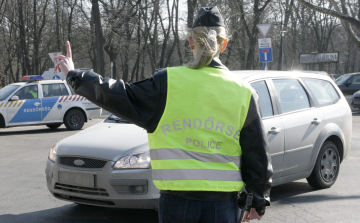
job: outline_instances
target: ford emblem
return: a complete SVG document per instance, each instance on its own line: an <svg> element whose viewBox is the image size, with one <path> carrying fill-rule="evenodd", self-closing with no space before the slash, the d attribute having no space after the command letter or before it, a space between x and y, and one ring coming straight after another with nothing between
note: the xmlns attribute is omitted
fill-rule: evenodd
<svg viewBox="0 0 360 223"><path fill-rule="evenodd" d="M85 164L85 162L83 160L79 159L78 159L74 161L74 164L77 166L81 166Z"/></svg>

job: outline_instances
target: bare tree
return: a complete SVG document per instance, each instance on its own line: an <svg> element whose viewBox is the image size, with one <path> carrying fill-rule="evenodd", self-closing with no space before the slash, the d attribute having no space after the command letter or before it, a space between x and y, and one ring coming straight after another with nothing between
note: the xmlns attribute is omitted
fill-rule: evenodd
<svg viewBox="0 0 360 223"><path fill-rule="evenodd" d="M254 69L255 65L255 53L257 42L257 37L258 31L257 24L259 24L261 20L264 11L267 6L271 1L272 0L266 0L261 7L260 2L260 0L257 0L253 1L253 5L252 9L253 11L252 18L246 18L246 16L244 0L237 0L239 9L241 14L241 21L244 26L246 33L247 36L249 40L249 46L247 54L246 61L245 69Z"/></svg>
<svg viewBox="0 0 360 223"><path fill-rule="evenodd" d="M96 51L96 55L97 67L96 71L102 75L103 77L105 74L105 70L104 51L104 40L100 14L99 1L97 0L91 0L92 6L92 14L94 25Z"/></svg>
<svg viewBox="0 0 360 223"><path fill-rule="evenodd" d="M340 19L343 26L346 32L348 37L360 48L360 36L354 32L353 27L360 31L360 20L356 19L357 18L349 15L345 0L340 0L341 10L338 4L338 3L333 0L330 0L330 3L334 6L335 10L332 10L324 7L320 7L310 3L304 0L297 0L306 7L313 10L329 15L333 16Z"/></svg>

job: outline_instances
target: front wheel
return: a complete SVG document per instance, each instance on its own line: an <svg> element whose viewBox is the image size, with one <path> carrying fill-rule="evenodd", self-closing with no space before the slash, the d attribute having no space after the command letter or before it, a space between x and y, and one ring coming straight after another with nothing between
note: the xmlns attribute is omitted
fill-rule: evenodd
<svg viewBox="0 0 360 223"><path fill-rule="evenodd" d="M328 141L323 144L321 148L318 156L313 170L311 174L307 179L309 185L315 188L322 189L328 188L332 186L335 182L338 176L340 167L340 159L339 152L337 146L332 142Z"/></svg>
<svg viewBox="0 0 360 223"><path fill-rule="evenodd" d="M0 114L0 129L3 128L5 128L5 122L2 116Z"/></svg>
<svg viewBox="0 0 360 223"><path fill-rule="evenodd" d="M85 120L84 114L79 110L75 109L71 109L73 110L68 111L65 116L64 119L64 123L67 129L70 130L78 130L82 128L84 124Z"/></svg>

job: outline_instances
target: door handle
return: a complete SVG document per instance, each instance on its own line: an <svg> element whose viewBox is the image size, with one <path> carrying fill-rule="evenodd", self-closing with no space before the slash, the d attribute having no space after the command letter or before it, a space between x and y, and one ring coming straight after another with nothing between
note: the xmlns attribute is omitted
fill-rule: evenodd
<svg viewBox="0 0 360 223"><path fill-rule="evenodd" d="M316 125L321 123L322 120L320 119L314 118L312 122L310 123L312 124L316 124Z"/></svg>
<svg viewBox="0 0 360 223"><path fill-rule="evenodd" d="M40 104L41 103L37 102L33 104L36 106L39 106Z"/></svg>
<svg viewBox="0 0 360 223"><path fill-rule="evenodd" d="M280 132L282 130L280 128L272 127L270 131L267 132L270 134L276 134Z"/></svg>

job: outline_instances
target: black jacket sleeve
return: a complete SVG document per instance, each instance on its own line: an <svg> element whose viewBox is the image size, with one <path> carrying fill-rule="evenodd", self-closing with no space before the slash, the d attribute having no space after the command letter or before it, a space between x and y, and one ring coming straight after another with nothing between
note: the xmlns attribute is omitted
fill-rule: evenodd
<svg viewBox="0 0 360 223"><path fill-rule="evenodd" d="M253 201L251 207L256 208L258 211L270 205L270 191L272 179L271 179L273 172L271 163L271 159L268 140L262 122L261 115L258 103L258 95L252 88L253 94L250 103L247 117L243 127L240 133L240 145L242 149L242 162L241 171L246 191L253 194Z"/></svg>
<svg viewBox="0 0 360 223"><path fill-rule="evenodd" d="M108 78L103 78L99 75L91 71L70 71L67 76L67 81L74 89L76 93L85 97L90 101L119 117L120 117L145 129L149 132L153 132L156 128L165 108L167 85L162 83L167 81L167 73L165 69L156 72L151 78L134 83L127 83L120 79L116 80Z"/></svg>

